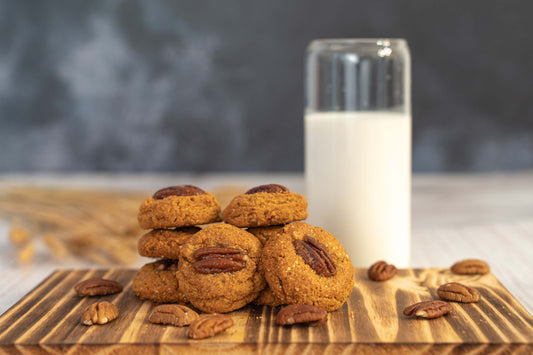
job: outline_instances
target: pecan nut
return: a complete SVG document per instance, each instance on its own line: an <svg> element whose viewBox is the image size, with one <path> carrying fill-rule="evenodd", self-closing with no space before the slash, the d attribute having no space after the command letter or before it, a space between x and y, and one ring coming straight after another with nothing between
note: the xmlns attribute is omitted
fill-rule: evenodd
<svg viewBox="0 0 533 355"><path fill-rule="evenodd" d="M213 313L215 314L204 314L200 316L191 324L187 332L188 338L195 339L202 339L210 337L220 333L233 326L233 322L232 318L226 315L219 314Z"/></svg>
<svg viewBox="0 0 533 355"><path fill-rule="evenodd" d="M281 193L289 191L285 186L277 184L269 184L265 185L260 185L252 188L248 190L245 194L253 194L261 192L276 193Z"/></svg>
<svg viewBox="0 0 533 355"><path fill-rule="evenodd" d="M93 278L82 281L75 285L74 289L79 296L99 296L118 293L124 289L118 282L111 280L99 278Z"/></svg>
<svg viewBox="0 0 533 355"><path fill-rule="evenodd" d="M437 291L440 298L446 300L467 303L478 302L480 298L480 294L477 290L456 282L452 282L440 286Z"/></svg>
<svg viewBox="0 0 533 355"><path fill-rule="evenodd" d="M388 264L384 261L378 261L371 266L368 270L368 276L371 280L378 281L383 281L387 280L391 278L397 274L397 269L394 265Z"/></svg>
<svg viewBox="0 0 533 355"><path fill-rule="evenodd" d="M312 237L306 235L303 240L297 239L293 243L297 254L302 257L306 264L310 266L319 276L330 277L336 275L336 268L331 256L323 245Z"/></svg>
<svg viewBox="0 0 533 355"><path fill-rule="evenodd" d="M117 318L119 314L117 306L108 302L104 301L95 303L87 307L82 314L81 321L82 324L90 326L96 324L102 325L112 321Z"/></svg>
<svg viewBox="0 0 533 355"><path fill-rule="evenodd" d="M233 248L219 247L206 247L196 250L193 254L194 261L193 266L196 272L204 274L213 274L227 272L233 272L238 271L244 268L249 257L241 250Z"/></svg>
<svg viewBox="0 0 533 355"><path fill-rule="evenodd" d="M161 189L157 191L153 194L152 198L157 199L163 199L169 196L186 196L205 195L206 193L205 191L193 185L179 185L175 186L171 186Z"/></svg>
<svg viewBox="0 0 533 355"><path fill-rule="evenodd" d="M280 310L276 317L276 323L279 325L291 325L301 323L307 323L312 326L315 326L324 323L326 323L328 315L326 311L321 308L311 305L307 305L293 304L285 307Z"/></svg>
<svg viewBox="0 0 533 355"><path fill-rule="evenodd" d="M424 318L431 319L439 317L452 312L453 308L449 303L442 301L436 300L431 301L427 301L416 303L407 307L403 310L403 314L407 316L413 315Z"/></svg>
<svg viewBox="0 0 533 355"><path fill-rule="evenodd" d="M177 304L164 304L155 307L149 316L149 322L156 324L168 324L179 327L189 325L199 317L198 313L191 309L185 306Z"/></svg>
<svg viewBox="0 0 533 355"><path fill-rule="evenodd" d="M481 260L473 259L467 259L455 263L451 268L451 271L457 274L484 274L489 273L490 269L489 265L485 262Z"/></svg>

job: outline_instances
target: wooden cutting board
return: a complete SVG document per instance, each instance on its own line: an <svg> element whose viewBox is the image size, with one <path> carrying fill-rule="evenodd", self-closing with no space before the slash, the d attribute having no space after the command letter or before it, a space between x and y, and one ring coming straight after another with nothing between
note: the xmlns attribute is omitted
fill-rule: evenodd
<svg viewBox="0 0 533 355"><path fill-rule="evenodd" d="M0 354L53 354L67 352L74 354L104 353L109 354L125 353L160 354L183 352L190 354L200 353L221 354L266 353L313 354L317 352L337 355L355 352L373 354L533 354L533 318L499 282L492 274L481 276L462 276L453 274L447 269L401 269L396 277L386 282L374 282L367 279L365 269L357 269L355 273L356 283L352 295L340 310L330 313L327 324L316 327L299 326L279 327L274 322L279 307L249 306L231 313L235 326L212 338L195 341L186 339L186 328L150 324L146 319L154 305L148 301L140 301L131 291L131 282L136 270L112 269L108 270L62 270L54 273L0 317ZM439 285L452 281L462 282L479 290L482 296L481 302L473 304L452 303L453 312L443 317L431 320L404 317L402 311L407 305L424 300L438 299L436 291ZM73 290L75 283L91 277L102 277L116 280L125 285L123 293L101 297L79 298ZM117 304L120 314L118 319L105 325L87 327L80 323L81 311L98 300L104 300Z"/></svg>

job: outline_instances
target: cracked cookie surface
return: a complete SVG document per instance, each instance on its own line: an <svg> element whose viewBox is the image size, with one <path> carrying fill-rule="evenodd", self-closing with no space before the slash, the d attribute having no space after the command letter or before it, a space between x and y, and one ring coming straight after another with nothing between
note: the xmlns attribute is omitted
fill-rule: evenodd
<svg viewBox="0 0 533 355"><path fill-rule="evenodd" d="M207 226L190 238L181 248L177 277L180 283L180 288L192 305L204 312L211 313L226 313L241 308L256 298L266 284L260 268L260 261L262 246L260 241L250 233L229 224L220 223Z"/></svg>
<svg viewBox="0 0 533 355"><path fill-rule="evenodd" d="M352 292L354 283L353 274L353 267L347 254L339 241L327 231L319 227L315 227L303 222L295 222L286 225L283 230L268 240L263 248L262 263L264 274L272 293L285 304L306 304L321 307L329 312L340 308ZM333 263L334 272L325 273L321 271L321 264ZM306 243L305 253L299 252L299 247L302 243ZM312 243L306 242L311 239Z"/></svg>

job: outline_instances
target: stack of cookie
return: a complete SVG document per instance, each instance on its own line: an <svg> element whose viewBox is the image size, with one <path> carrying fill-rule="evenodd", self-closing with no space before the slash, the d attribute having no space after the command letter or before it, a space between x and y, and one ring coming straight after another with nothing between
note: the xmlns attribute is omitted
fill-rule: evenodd
<svg viewBox="0 0 533 355"><path fill-rule="evenodd" d="M193 186L176 186L161 190L142 204L138 217L141 227L154 229L139 240L139 252L144 256L165 258L142 267L133 281L133 290L140 298L161 302L188 302L201 311L211 313L226 313L240 308L253 301L260 305L304 304L317 306L331 312L341 307L351 293L353 286L353 268L346 252L336 238L321 228L312 226L300 221L307 218L307 202L304 197L276 184L255 187L234 198L222 213L223 223L216 223L200 229L196 227L184 228L219 221L220 208L213 195Z"/></svg>
<svg viewBox="0 0 533 355"><path fill-rule="evenodd" d="M165 188L155 192L153 196L145 200L139 209L138 220L141 229L151 230L138 239L138 251L141 256L158 259L155 261L144 265L138 272L133 281L132 287L134 292L139 298L159 302L168 302L187 303L187 298L179 289L179 285L176 274L180 252L180 248L189 238L200 230L199 225L220 221L220 205L213 194L208 193L197 187L190 185L182 185Z"/></svg>
<svg viewBox="0 0 533 355"><path fill-rule="evenodd" d="M224 210L222 215L225 222L239 227L246 227L247 231L259 239L264 246L269 239L282 231L285 225L292 222L303 220L307 218L307 201L303 196L292 192L282 185L276 184L270 184L268 185L263 185L252 188L242 195L236 196L228 205ZM263 305L275 306L283 304L282 300L273 294L268 284L255 301L256 304Z"/></svg>

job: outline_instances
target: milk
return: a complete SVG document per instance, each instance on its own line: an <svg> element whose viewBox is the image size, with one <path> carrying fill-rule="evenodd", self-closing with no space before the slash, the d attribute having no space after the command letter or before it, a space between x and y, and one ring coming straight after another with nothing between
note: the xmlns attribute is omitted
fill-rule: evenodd
<svg viewBox="0 0 533 355"><path fill-rule="evenodd" d="M367 267L379 260L384 260L399 267L407 267L409 262L410 240L410 195L411 163L411 116L403 113L374 111L376 112L330 112L308 113L305 117L305 164L306 196L308 200L309 223L326 229L340 241L348 253L354 266L359 267Z"/></svg>

